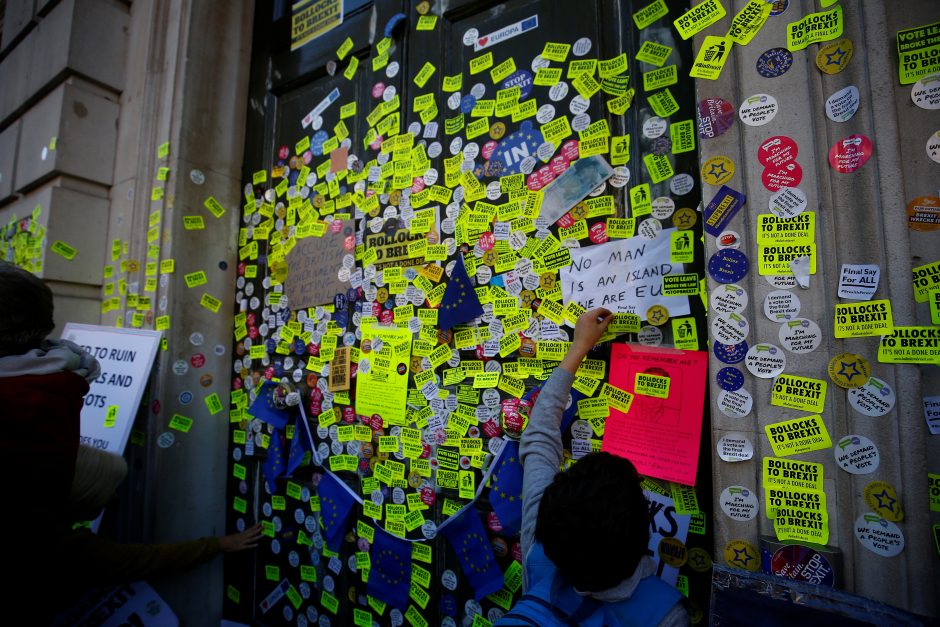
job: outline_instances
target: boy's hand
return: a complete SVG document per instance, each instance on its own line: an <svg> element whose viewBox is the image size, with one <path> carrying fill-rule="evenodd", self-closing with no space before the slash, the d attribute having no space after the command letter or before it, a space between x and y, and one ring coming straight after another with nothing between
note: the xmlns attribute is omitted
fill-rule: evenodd
<svg viewBox="0 0 940 627"><path fill-rule="evenodd" d="M577 350L586 355L588 351L592 349L597 342L604 333L612 320L613 313L605 308L601 307L590 310L581 315L577 320L574 331L574 337L572 345L572 350Z"/></svg>
<svg viewBox="0 0 940 627"><path fill-rule="evenodd" d="M251 527L240 533L231 534L220 538L220 545L223 552L233 552L245 550L256 547L263 534L261 524L259 523Z"/></svg>

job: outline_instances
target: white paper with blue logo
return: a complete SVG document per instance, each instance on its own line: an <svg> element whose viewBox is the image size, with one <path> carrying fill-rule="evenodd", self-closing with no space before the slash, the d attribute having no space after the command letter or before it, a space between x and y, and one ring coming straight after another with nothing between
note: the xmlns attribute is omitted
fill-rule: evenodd
<svg viewBox="0 0 940 627"><path fill-rule="evenodd" d="M660 541L665 538L675 538L685 544L687 539L691 516L687 514L677 514L673 499L655 492L650 491L645 492L650 504L650 517L651 521L650 534L650 539L646 553L652 558L656 565L656 575L672 586L676 585L679 569L668 565L660 559L658 549Z"/></svg>

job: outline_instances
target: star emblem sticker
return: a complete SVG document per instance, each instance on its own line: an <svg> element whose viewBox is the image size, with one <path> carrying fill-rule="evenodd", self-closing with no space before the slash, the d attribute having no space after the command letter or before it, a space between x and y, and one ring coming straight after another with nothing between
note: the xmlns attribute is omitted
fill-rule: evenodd
<svg viewBox="0 0 940 627"><path fill-rule="evenodd" d="M886 489L883 489L881 493L872 495L877 499L879 509L880 508L883 508L893 512L895 508L896 499L892 497L888 494Z"/></svg>
<svg viewBox="0 0 940 627"><path fill-rule="evenodd" d="M861 375L861 373L858 369L858 365L857 362L853 362L847 363L843 361L840 361L840 369L837 374L845 376L848 381L850 381L857 375Z"/></svg>
<svg viewBox="0 0 940 627"><path fill-rule="evenodd" d="M717 164L712 164L708 174L716 180L721 180L728 173L723 163Z"/></svg>
<svg viewBox="0 0 940 627"><path fill-rule="evenodd" d="M846 53L839 46L833 53L829 54L825 54L826 58L826 65L841 65L842 60Z"/></svg>
<svg viewBox="0 0 940 627"><path fill-rule="evenodd" d="M747 552L747 547L745 547L741 549L733 549L735 556L731 561L740 563L746 568L748 563L751 559L756 559Z"/></svg>
<svg viewBox="0 0 940 627"><path fill-rule="evenodd" d="M688 224L691 218L689 214L683 213L674 217L674 220L680 225L684 226Z"/></svg>

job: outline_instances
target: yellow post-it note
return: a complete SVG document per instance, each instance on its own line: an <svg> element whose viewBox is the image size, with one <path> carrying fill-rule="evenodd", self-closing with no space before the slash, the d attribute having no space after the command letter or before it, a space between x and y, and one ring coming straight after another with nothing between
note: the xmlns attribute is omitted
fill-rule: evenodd
<svg viewBox="0 0 940 627"><path fill-rule="evenodd" d="M112 428L115 426L117 417L119 412L119 405L110 405L107 410L104 425L107 428Z"/></svg>

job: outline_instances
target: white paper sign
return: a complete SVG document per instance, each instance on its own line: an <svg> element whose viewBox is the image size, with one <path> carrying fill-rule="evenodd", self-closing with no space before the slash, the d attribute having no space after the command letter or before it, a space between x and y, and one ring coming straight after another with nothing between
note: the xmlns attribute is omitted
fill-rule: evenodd
<svg viewBox="0 0 940 627"><path fill-rule="evenodd" d="M171 608L147 582L137 582L118 586L103 592L97 592L93 598L87 596L72 608L57 617L56 624L89 625L96 625L100 627L119 627L125 625L145 625L149 627L176 627L180 622Z"/></svg>
<svg viewBox="0 0 940 627"><path fill-rule="evenodd" d="M91 384L81 412L81 443L119 455L123 454L162 335L159 331L128 329L71 323L67 323L63 331L63 338L75 342L95 357L101 365L101 375Z"/></svg>
<svg viewBox="0 0 940 627"><path fill-rule="evenodd" d="M924 413L925 419L929 430L932 435L940 435L940 396L923 396Z"/></svg>
<svg viewBox="0 0 940 627"><path fill-rule="evenodd" d="M838 297L855 300L870 300L877 289L880 277L880 266L873 264L842 264L838 293Z"/></svg>
<svg viewBox="0 0 940 627"><path fill-rule="evenodd" d="M646 320L646 312L653 304L667 307L671 318L690 314L688 298L684 296L662 296L662 278L667 275L684 273L684 265L670 262L670 237L675 228L662 230L659 237L651 240L640 237L611 241L605 244L571 250L572 264L560 270L564 302L573 300L586 308L605 307L615 312L637 314L641 320Z"/></svg>

